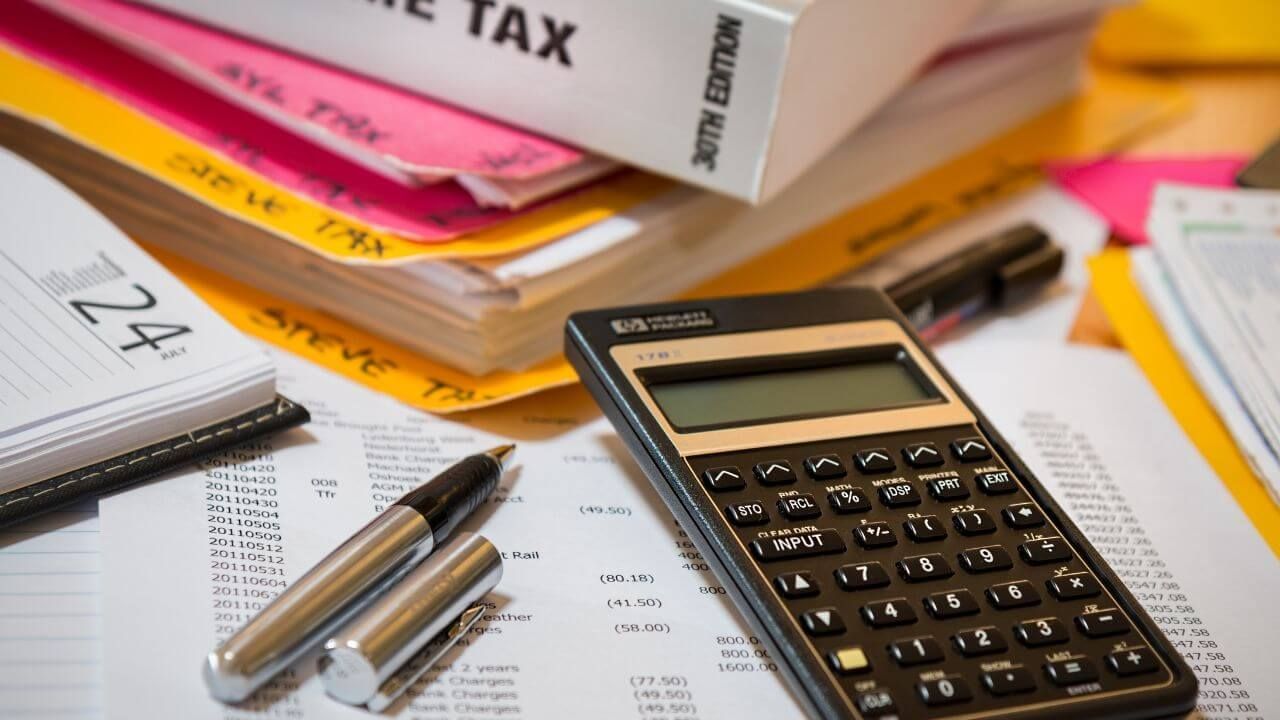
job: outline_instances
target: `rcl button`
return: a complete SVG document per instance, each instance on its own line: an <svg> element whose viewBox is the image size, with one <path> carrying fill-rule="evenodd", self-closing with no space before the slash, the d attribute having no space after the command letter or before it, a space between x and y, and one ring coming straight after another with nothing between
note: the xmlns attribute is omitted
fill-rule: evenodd
<svg viewBox="0 0 1280 720"><path fill-rule="evenodd" d="M754 540L751 544L753 554L760 560L764 562L845 552L846 546L839 533L833 529L824 529L816 531L791 535Z"/></svg>
<svg viewBox="0 0 1280 720"><path fill-rule="evenodd" d="M791 520L798 520L815 518L821 516L821 510L812 494L800 494L781 498L777 502L778 510L783 516Z"/></svg>

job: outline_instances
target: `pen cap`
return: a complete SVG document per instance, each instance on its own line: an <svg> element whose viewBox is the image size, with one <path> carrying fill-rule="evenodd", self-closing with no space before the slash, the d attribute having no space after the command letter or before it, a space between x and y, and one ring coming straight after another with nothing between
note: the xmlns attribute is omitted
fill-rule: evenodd
<svg viewBox="0 0 1280 720"><path fill-rule="evenodd" d="M375 696L381 684L470 606L486 596L498 583L502 574L502 559L497 549L485 538L471 533L459 533L376 601L335 633L324 645L326 653L319 661L319 674L327 692L341 701L357 705L365 704Z"/></svg>

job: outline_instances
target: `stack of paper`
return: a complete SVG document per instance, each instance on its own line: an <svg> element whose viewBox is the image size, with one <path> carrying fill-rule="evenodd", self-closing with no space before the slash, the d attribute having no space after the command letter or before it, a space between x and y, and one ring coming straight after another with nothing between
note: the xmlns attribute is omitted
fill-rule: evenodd
<svg viewBox="0 0 1280 720"><path fill-rule="evenodd" d="M1280 193L1249 190L1212 190L1165 184L1157 187L1148 222L1151 249L1133 253L1133 273L1139 287L1186 364L1259 477L1267 484L1272 495L1280 502L1280 364L1276 360L1280 344Z"/></svg>
<svg viewBox="0 0 1280 720"><path fill-rule="evenodd" d="M816 231L838 239L852 214L916 178L932 178L929 194L916 189L880 224L856 229L828 255L807 255L813 270L757 274L751 285L797 287L835 277L877 251L1034 182L1041 154L1065 149L1024 133L1017 144L991 145L997 137L1073 94L1083 81L1080 60L1098 3L1048 10L1031 0L998 3L864 125L771 201L758 207L662 180L415 94L118 0L19 0L0 7L0 142L40 162L139 238L297 303L329 312L408 349L472 374L524 369L557 354L563 317L582 307L648 301L686 293L733 267ZM1063 111L1071 141L1106 145L1153 118L1149 89L1137 89L1138 100L1102 121L1078 107ZM955 158L965 161L945 184L933 177Z"/></svg>
<svg viewBox="0 0 1280 720"><path fill-rule="evenodd" d="M186 429L202 427L272 401L275 396L275 369L268 356L199 301L193 294L89 206L24 161L0 149L0 187L23 189L0 198L0 381L0 492L12 490L175 435Z"/></svg>

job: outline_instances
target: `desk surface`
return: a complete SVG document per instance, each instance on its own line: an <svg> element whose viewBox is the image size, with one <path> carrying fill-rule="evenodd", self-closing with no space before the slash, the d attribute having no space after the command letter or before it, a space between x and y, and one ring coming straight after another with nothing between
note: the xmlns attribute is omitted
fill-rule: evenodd
<svg viewBox="0 0 1280 720"><path fill-rule="evenodd" d="M1192 96L1193 106L1190 112L1134 144L1126 152L1133 155L1230 154L1255 155L1280 134L1280 68L1223 68L1155 72L1183 85ZM1093 294L1089 292L1085 296L1069 338L1073 342L1114 347L1121 345Z"/></svg>

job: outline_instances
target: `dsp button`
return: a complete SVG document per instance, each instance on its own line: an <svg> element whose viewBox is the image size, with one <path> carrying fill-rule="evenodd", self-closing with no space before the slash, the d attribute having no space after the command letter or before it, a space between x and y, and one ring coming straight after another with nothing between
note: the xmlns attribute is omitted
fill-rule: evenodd
<svg viewBox="0 0 1280 720"><path fill-rule="evenodd" d="M780 485L794 483L796 480L796 476L789 462L782 460L775 460L757 464L753 467L753 472L757 480L763 485Z"/></svg>
<svg viewBox="0 0 1280 720"><path fill-rule="evenodd" d="M985 494L992 495L1014 493L1017 489L1017 484L1011 472L1003 471L984 472L976 474L976 481L979 487Z"/></svg>
<svg viewBox="0 0 1280 720"><path fill-rule="evenodd" d="M909 482L898 482L879 486L878 491L881 502L888 507L893 508L916 505L921 502L921 497L913 484Z"/></svg>
<svg viewBox="0 0 1280 720"><path fill-rule="evenodd" d="M776 503L780 514L790 520L801 520L819 517L822 513L813 495L807 493L780 498Z"/></svg>
<svg viewBox="0 0 1280 720"><path fill-rule="evenodd" d="M905 447L902 451L903 457L910 466L917 468L929 467L939 465L944 462L944 458L933 443L917 443Z"/></svg>
<svg viewBox="0 0 1280 720"><path fill-rule="evenodd" d="M765 562L840 553L846 551L846 546L839 533L833 529L824 529L805 533L753 540L751 544L752 551L756 558Z"/></svg>
<svg viewBox="0 0 1280 720"><path fill-rule="evenodd" d="M951 451L954 457L963 462L973 462L991 459L991 452L986 443L982 438L974 436L955 440L950 445Z"/></svg>
<svg viewBox="0 0 1280 720"><path fill-rule="evenodd" d="M1160 668L1155 655L1150 648L1138 646L1114 651L1107 655L1106 664L1111 671L1122 677L1153 672Z"/></svg>
<svg viewBox="0 0 1280 720"><path fill-rule="evenodd" d="M769 517L761 501L745 501L730 504L725 507L726 514L735 525L742 526L750 526L768 523Z"/></svg>
<svg viewBox="0 0 1280 720"><path fill-rule="evenodd" d="M810 477L816 480L826 480L844 477L847 473L845 466L838 455L831 454L808 457L804 463L805 468Z"/></svg>
<svg viewBox="0 0 1280 720"><path fill-rule="evenodd" d="M1019 545L1019 553L1026 562L1035 565L1067 561L1073 557L1071 550L1061 537L1049 537Z"/></svg>
<svg viewBox="0 0 1280 720"><path fill-rule="evenodd" d="M707 469L703 473L704 484L713 491L722 491L737 490L745 488L746 484L741 471L736 467L727 466Z"/></svg>
<svg viewBox="0 0 1280 720"><path fill-rule="evenodd" d="M887 472L895 469L896 465L886 448L873 448L856 452L854 456L856 464L861 473L876 473Z"/></svg>
<svg viewBox="0 0 1280 720"><path fill-rule="evenodd" d="M1074 657L1050 662L1045 665L1045 673L1053 683L1059 686L1068 686L1097 680L1098 676L1097 670L1092 661L1084 657Z"/></svg>
<svg viewBox="0 0 1280 720"><path fill-rule="evenodd" d="M972 694L966 681L958 674L951 674L938 678L918 683L916 687L921 700L928 706L939 706L968 701L972 698Z"/></svg>
<svg viewBox="0 0 1280 720"><path fill-rule="evenodd" d="M1126 618L1115 608L1083 613L1075 618L1076 624L1085 635L1091 638L1095 638L1123 634L1130 630L1130 626Z"/></svg>

